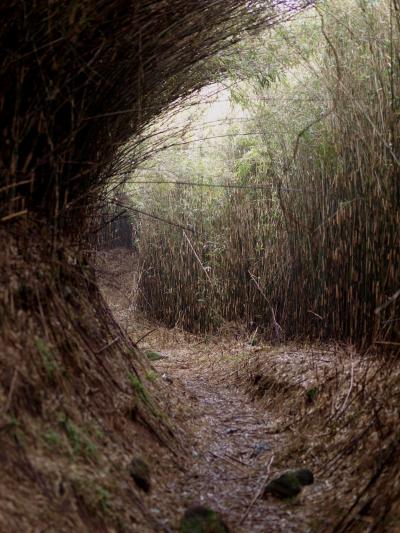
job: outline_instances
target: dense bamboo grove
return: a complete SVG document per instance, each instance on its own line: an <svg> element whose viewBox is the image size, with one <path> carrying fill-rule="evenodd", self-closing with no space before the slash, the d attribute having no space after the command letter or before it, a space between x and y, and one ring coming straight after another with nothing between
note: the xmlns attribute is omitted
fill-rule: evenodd
<svg viewBox="0 0 400 533"><path fill-rule="evenodd" d="M189 226L194 232L143 222L140 249L143 268L140 297L142 306L147 312L170 325L179 324L190 329L213 330L224 320L242 321L276 339L304 336L344 339L367 345L373 341L396 344L400 341L398 294L400 275L399 89L399 13L397 3L388 0L371 4L360 2L332 2L266 35L249 46L242 44L237 55L225 58L225 66L232 80L248 79L234 86L233 96L250 119L232 133L258 132L257 136L230 138L224 144L225 166L233 168L233 175L226 171L214 183L243 184L251 189L208 189L186 186L153 186L149 195L152 209L165 217ZM179 168L180 179L191 179L192 171L185 156ZM198 149L183 146L180 154L191 150L194 159ZM168 154L161 163L167 168L172 168ZM214 154L209 158L208 165L214 165ZM211 182L204 171L202 179Z"/></svg>
<svg viewBox="0 0 400 533"><path fill-rule="evenodd" d="M278 2L238 0L76 0L12 0L0 3L0 133L1 137L0 174L0 431L1 464L0 487L0 531L43 530L56 527L60 531L108 530L147 531L155 528L146 503L132 485L126 451L140 448L140 434L146 433L147 449L158 442L177 455L178 441L161 414L164 405L162 387L153 387L146 376L148 360L115 322L97 286L93 266L88 260L88 230L96 230L113 215L109 209L103 222L99 210L115 184L109 182L117 169L120 181L148 155L144 148L145 128L167 109L179 107L183 98L202 87L217 75L216 67L208 66L207 60L241 38L243 32L271 24L290 14L295 7ZM73 452L86 449L81 436L90 432L89 455ZM49 451L42 437L49 433L54 437ZM137 411L135 404L143 398L144 387L150 393ZM103 502L113 494L114 510ZM101 423L102 434L89 430Z"/></svg>
<svg viewBox="0 0 400 533"><path fill-rule="evenodd" d="M201 3L184 1L159 2L91 1L66 3L31 0L27 2L12 1L0 6L1 47L6 53L0 65L2 142L0 205L1 222L13 221L25 218L51 222L52 233L82 233L83 222L98 204L113 168L121 168L121 149L129 138L130 168L142 158L143 128L170 105L202 86L214 73L205 68L205 60L238 39L243 30L275 22L289 13L293 6L280 6L280 2L206 1Z"/></svg>

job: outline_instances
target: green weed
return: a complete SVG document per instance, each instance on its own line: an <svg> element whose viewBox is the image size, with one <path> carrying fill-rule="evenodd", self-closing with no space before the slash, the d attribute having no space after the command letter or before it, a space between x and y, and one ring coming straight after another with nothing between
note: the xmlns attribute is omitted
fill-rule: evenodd
<svg viewBox="0 0 400 533"><path fill-rule="evenodd" d="M146 375L147 379L151 382L155 382L158 378L158 373L152 370L148 370L147 372L146 370Z"/></svg>
<svg viewBox="0 0 400 533"><path fill-rule="evenodd" d="M35 343L36 347L41 356L44 368L48 377L51 379L53 379L55 373L59 367L58 362L56 361L54 356L50 350L46 342L40 338L36 338Z"/></svg>
<svg viewBox="0 0 400 533"><path fill-rule="evenodd" d="M154 362L162 359L163 357L159 352L151 350L148 350L146 353L147 358L151 361Z"/></svg>
<svg viewBox="0 0 400 533"><path fill-rule="evenodd" d="M64 415L63 414L60 421L65 431L74 456L82 456L87 459L90 460L98 461L98 451L96 445L85 435L84 431L72 422L69 418Z"/></svg>
<svg viewBox="0 0 400 533"><path fill-rule="evenodd" d="M105 516L110 516L112 510L111 499L111 495L109 491L101 485L96 482L96 481L88 479L74 479L73 485L76 492L81 498L89 512L94 516L102 515Z"/></svg>
<svg viewBox="0 0 400 533"><path fill-rule="evenodd" d="M49 429L42 434L42 438L46 444L50 447L60 447L62 443L62 436L56 431L52 429Z"/></svg>
<svg viewBox="0 0 400 533"><path fill-rule="evenodd" d="M129 380L132 388L134 392L138 397L139 399L145 403L149 404L150 402L148 394L143 384L140 379L136 376L130 373L129 374Z"/></svg>
<svg viewBox="0 0 400 533"><path fill-rule="evenodd" d="M23 432L21 428L22 428L22 424L20 420L16 417L15 416L11 416L9 421L6 427L9 432L12 436L19 444L23 445L24 443L25 437Z"/></svg>
<svg viewBox="0 0 400 533"><path fill-rule="evenodd" d="M103 487L99 485L95 487L98 503L98 505L103 514L108 514L110 510L110 494L108 490L107 490Z"/></svg>

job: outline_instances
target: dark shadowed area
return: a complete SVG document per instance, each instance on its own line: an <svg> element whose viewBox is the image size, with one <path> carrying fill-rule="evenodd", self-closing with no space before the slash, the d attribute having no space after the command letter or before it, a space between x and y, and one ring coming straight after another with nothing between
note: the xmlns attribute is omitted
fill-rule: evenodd
<svg viewBox="0 0 400 533"><path fill-rule="evenodd" d="M285 316L288 340L276 333L277 320L265 324L259 348L250 331L252 305L264 311L266 298L257 282L272 269L252 276L251 300L235 280L248 264L247 251L219 264L230 268L223 294L237 296L220 311L212 305L213 319L219 312L219 329L210 327L207 313L199 317L196 300L191 308L195 274L207 272L199 258L164 261L161 251L175 233L139 225L140 206L134 207L123 185L133 171L159 153L169 135L157 129L163 116L166 122L206 85L228 80L232 58L225 54L231 47L306 10L311 3L276 0L72 0L13 0L0 6L0 130L2 135L0 169L0 531L190 532L241 531L366 531L394 531L400 489L399 436L397 429L399 372L393 354L397 348L398 253L392 250L398 218L398 186L392 184L398 172L398 129L393 125L390 146L376 165L387 165L390 188L381 196L388 223L381 232L379 216L372 219L366 250L383 250L390 266L386 270L372 260L362 273L380 273L379 282L361 285L377 294L363 308L359 290L355 318L340 326L341 308L337 305L326 337L357 342L367 349L376 332L373 320L360 320L381 301L386 328L377 327L388 356L370 350L364 358L352 347L336 344L275 346L281 341L320 337L319 325L299 334L310 317L299 311L303 300L322 303L328 314L348 288L342 278L319 295L317 282L300 259L291 272L278 319ZM305 239L298 223L283 247L292 257L313 250L307 261L339 242L346 242L352 227L358 240L365 226L357 226L359 211L352 211L344 225L319 241ZM313 467L318 483L304 489L307 504L297 513L301 498L282 503L271 499L270 476L301 466ZM225 211L238 228L245 212L252 215L238 232L239 251L250 241L247 230L261 218L262 210L251 212L239 190L230 200L243 211ZM157 323L168 315L172 326L187 294L190 301L187 328L203 334L198 336ZM342 248L317 265L327 279L337 274L332 265L346 259ZM281 186L278 194L308 223L314 216ZM142 235L140 264L158 265L159 275L153 285L138 270L139 230ZM188 274L186 287L167 293L168 267L175 282L180 266ZM158 317L139 314L138 302L147 298L155 308L165 303ZM391 118L398 115L396 73L393 69ZM392 37L398 31L398 4L391 4ZM335 484L335 467L347 474L344 483ZM303 494L303 484L295 477L293 495ZM162 221L172 213L153 213L153 220ZM150 247L160 238L159 255ZM311 158L300 150L304 167ZM337 190L344 188L345 180L336 179ZM195 250L188 237L185 252ZM354 165L354 184L360 169ZM324 508L315 518L315 508Z"/></svg>

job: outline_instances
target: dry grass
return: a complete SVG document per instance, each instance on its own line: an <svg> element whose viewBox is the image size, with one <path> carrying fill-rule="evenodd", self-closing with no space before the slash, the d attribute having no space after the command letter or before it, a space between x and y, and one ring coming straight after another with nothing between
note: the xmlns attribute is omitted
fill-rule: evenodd
<svg viewBox="0 0 400 533"><path fill-rule="evenodd" d="M400 444L397 428L400 370L397 361L388 362L374 354L361 357L354 349L343 346L316 346L299 348L294 346L280 349L260 350L255 356L242 358L235 366L236 381L256 400L277 416L274 426L267 429L270 433L285 433L285 444L276 460L276 466L295 464L300 461L312 467L317 475L326 484L321 493L315 496L314 506L327 510L330 522L329 531L395 531L398 517L398 497L399 475L397 455Z"/></svg>
<svg viewBox="0 0 400 533"><path fill-rule="evenodd" d="M2 242L7 244L0 264L1 282L1 316L0 397L1 401L0 428L2 474L0 484L0 530L10 532L54 526L58 531L85 530L154 531L163 527L158 517L149 511L148 502L134 485L129 473L129 463L134 455L144 456L149 463L155 482L163 487L163 476L169 465L179 463L184 456L182 436L170 418L171 406L163 383L154 382L149 363L141 355L123 330L114 322L96 286L93 270L82 257L77 265L77 251L66 247L58 252L57 260L49 261L47 247L41 238L37 242L31 237L21 258L14 234L2 232ZM99 312L93 316L93 305Z"/></svg>
<svg viewBox="0 0 400 533"><path fill-rule="evenodd" d="M240 37L240 32L273 22L278 16L274 2L256 3L251 10L247 1L146 1L136 2L87 0L80 2L16 0L0 6L0 45L4 53L0 62L2 154L0 164L1 283L0 296L0 427L2 475L0 481L1 530L14 531L55 527L58 531L107 530L153 531L165 528L149 510L149 504L132 485L125 464L135 451L148 454L156 473L181 453L180 441L163 412L167 410L168 401L160 408L163 386L150 380L149 364L113 319L96 286L93 271L81 250L107 193L107 183L116 170L121 181L125 173L143 157L144 128L169 106L176 105L214 76L205 66L205 60ZM129 169L121 149L125 145L130 152Z"/></svg>
<svg viewBox="0 0 400 533"><path fill-rule="evenodd" d="M226 146L226 166L237 167L244 162L234 152L248 154L248 170L244 176L237 172L227 189L204 189L200 195L198 187L161 185L148 190L156 211L166 219L178 221L194 231L184 234L180 228L143 223L139 249L142 268L140 306L148 315L170 326L178 325L193 331L216 331L223 321L241 321L254 331L256 327L270 340L306 338L352 342L367 348L373 341L394 350L399 348L400 263L399 230L399 125L397 108L400 74L395 58L399 50L399 14L394 1L388 0L368 7L359 2L333 3L322 7L318 50L308 48L313 58L293 72L287 68L284 75L305 78L297 85L274 83L270 89L244 95L251 101L265 98L266 102L246 109L253 119L248 130L262 133L261 141L251 137L228 142L236 147L231 154ZM259 60L250 66L260 77L268 67ZM296 56L298 49L295 42L287 53ZM190 166L179 171L190 176ZM264 39L278 39L273 32ZM263 154L251 158L252 150ZM248 188L234 190L244 182Z"/></svg>

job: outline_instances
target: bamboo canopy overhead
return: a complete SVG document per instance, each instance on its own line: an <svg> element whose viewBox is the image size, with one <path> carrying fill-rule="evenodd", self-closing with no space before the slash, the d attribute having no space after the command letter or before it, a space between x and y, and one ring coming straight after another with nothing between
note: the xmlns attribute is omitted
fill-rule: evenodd
<svg viewBox="0 0 400 533"><path fill-rule="evenodd" d="M50 224L57 234L81 228L88 205L93 205L101 192L120 149L127 140L139 135L143 128L172 103L179 101L209 81L210 70L203 67L205 60L238 39L243 31L271 24L299 9L301 5L279 0L256 1L240 0L130 0L81 0L72 2L35 0L15 1L2 4L0 9L1 31L1 47L4 53L0 69L2 155L1 159L0 220L7 223L23 217ZM79 223L71 225L71 213Z"/></svg>

